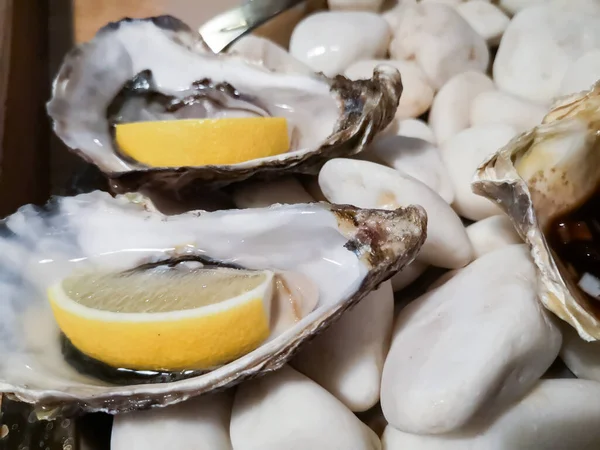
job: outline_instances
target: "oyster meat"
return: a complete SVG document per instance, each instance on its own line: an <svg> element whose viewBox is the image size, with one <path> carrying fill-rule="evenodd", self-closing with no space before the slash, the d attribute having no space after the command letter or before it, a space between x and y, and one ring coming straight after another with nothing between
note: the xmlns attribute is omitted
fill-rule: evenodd
<svg viewBox="0 0 600 450"><path fill-rule="evenodd" d="M0 223L0 289L3 294L0 304L0 392L10 393L20 400L65 412L69 407L92 411L117 412L172 404L200 394L228 387L250 377L281 367L304 341L320 332L369 292L413 260L425 239L426 215L421 207L411 206L393 211L372 210L320 203L275 206L264 208L212 212L196 211L169 216L159 213L141 196L119 196L115 198L104 192L95 191L73 197L56 198L43 208L27 205ZM294 276L310 280L318 291L318 304L302 318L287 324L255 350L227 364L179 381L149 384L111 384L79 371L65 359L59 332L45 290L77 269L123 271L179 261L195 261L251 270L267 269L295 275L286 279L293 285Z"/></svg>
<svg viewBox="0 0 600 450"><path fill-rule="evenodd" d="M176 191L189 186L220 186L254 176L267 176L283 171L314 174L328 158L359 153L393 119L402 89L399 72L390 66L377 67L371 80L351 81L341 75L331 79L319 74L289 70L290 65L284 64L285 70L273 70L236 52L216 55L207 50L200 36L179 20L168 15L144 19L126 19L107 25L92 40L77 47L67 54L53 85L53 95L47 106L56 133L70 149L97 166L111 179L117 192L165 190ZM121 123L198 118L265 117L283 117L287 120L291 146L289 152L236 164L189 167L148 167L122 154L114 140L114 125Z"/></svg>
<svg viewBox="0 0 600 450"><path fill-rule="evenodd" d="M600 228L598 202L600 179L600 83L596 83L590 90L562 98L555 103L540 125L517 137L482 164L477 171L473 185L473 191L496 202L506 211L522 238L528 243L539 274L542 303L559 317L574 327L582 338L588 341L600 339L600 298L598 291L600 284Z"/></svg>

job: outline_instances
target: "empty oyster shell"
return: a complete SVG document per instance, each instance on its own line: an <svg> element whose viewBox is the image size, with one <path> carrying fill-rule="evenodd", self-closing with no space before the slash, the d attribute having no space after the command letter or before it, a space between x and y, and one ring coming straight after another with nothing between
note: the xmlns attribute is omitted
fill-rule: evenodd
<svg viewBox="0 0 600 450"><path fill-rule="evenodd" d="M144 19L126 19L107 25L92 40L77 47L67 54L53 85L53 94L47 108L57 135L72 149L86 160L95 164L112 179L117 192L164 190L177 190L194 185L220 186L254 176L267 176L283 171L314 174L327 159L360 152L393 119L402 89L399 71L389 66L378 66L371 80L351 81L341 75L331 79L320 74L271 70L236 53L216 55L206 50L200 35L170 15ZM286 153L236 164L173 168L147 167L120 154L113 138L113 125L117 123L184 118L240 117L277 116L286 118L291 135L291 150Z"/></svg>
<svg viewBox="0 0 600 450"><path fill-rule="evenodd" d="M544 306L575 328L583 339L590 341L600 339L600 303L579 289L569 262L558 257L557 248L551 244L551 235L555 221L574 211L595 195L600 184L600 154L598 150L600 123L600 83L596 83L590 90L560 99L545 117L541 125L515 138L479 167L473 183L474 192L495 201L508 213L521 237L529 244L540 278L540 297Z"/></svg>
<svg viewBox="0 0 600 450"><path fill-rule="evenodd" d="M0 392L11 393L21 400L61 411L70 406L88 411L117 412L172 404L193 396L233 385L243 380L281 367L307 339L320 332L369 292L414 259L426 236L426 215L421 207L411 206L393 211L369 210L319 203L275 206L266 208L212 212L195 211L169 217L146 207L146 202L130 202L126 196L112 197L107 193L96 191L73 197L57 198L44 208L27 205L0 223L0 315ZM194 377L175 382L118 386L80 373L64 360L57 328L46 295L47 287L68 275L76 268L124 270L183 257L253 269L288 271L310 279L319 290L319 301L315 309L281 333L268 340L255 350L230 363Z"/></svg>

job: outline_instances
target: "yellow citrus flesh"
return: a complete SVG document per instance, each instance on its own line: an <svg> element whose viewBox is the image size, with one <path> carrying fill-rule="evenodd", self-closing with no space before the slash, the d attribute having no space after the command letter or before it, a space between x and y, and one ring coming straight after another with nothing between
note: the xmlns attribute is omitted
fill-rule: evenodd
<svg viewBox="0 0 600 450"><path fill-rule="evenodd" d="M273 156L287 152L290 146L286 119L279 117L254 117L248 118L196 119L126 123L116 125L116 142L121 151L136 161L151 167L172 167L234 164L265 157Z"/></svg>
<svg viewBox="0 0 600 450"><path fill-rule="evenodd" d="M205 273L199 275L197 270L176 274L133 274L123 278L117 275L81 276L59 282L47 291L58 326L76 348L88 355L111 366L135 369L159 370L208 369L233 360L257 348L269 335L269 316L273 279L272 272L250 272L227 269L207 269ZM219 295L221 286L228 286L223 295ZM217 288L211 289L211 283L217 283ZM233 297L225 298L233 293Z"/></svg>

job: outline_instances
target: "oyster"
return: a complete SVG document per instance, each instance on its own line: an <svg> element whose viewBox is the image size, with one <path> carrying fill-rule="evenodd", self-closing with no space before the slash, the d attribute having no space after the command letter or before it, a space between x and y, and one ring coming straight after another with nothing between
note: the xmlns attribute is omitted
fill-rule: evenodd
<svg viewBox="0 0 600 450"><path fill-rule="evenodd" d="M581 246L577 251L589 260L588 264L594 265L600 262L598 243L592 236L600 230L589 231L593 227L600 227L599 223L578 223L580 237L574 236L562 220L567 215L573 213L597 196L600 183L600 82L587 91L569 96L557 101L539 126L515 138L487 160L478 168L473 184L474 192L497 202L509 216L521 236L529 245L540 279L540 298L544 306L574 327L582 338L589 341L600 339L600 300L586 294L581 288L582 271L561 248L571 242ZM562 222L562 230L556 227Z"/></svg>
<svg viewBox="0 0 600 450"><path fill-rule="evenodd" d="M28 205L0 223L0 289L3 294L0 304L0 392L8 392L23 401L65 412L70 407L91 411L117 412L172 404L193 396L233 385L243 380L280 367L292 356L301 343L320 332L369 292L414 259L426 236L426 215L421 207L411 206L393 211L371 210L320 203L274 206L266 208L212 212L197 211L171 216L160 214L141 196L132 201L126 196L112 197L104 192L96 191L72 197L56 198L43 209ZM264 343L255 350L225 365L187 379L167 383L116 385L82 373L66 362L59 336L46 295L46 288L79 268L108 269L118 271L183 260L207 261L252 270L267 268L296 274L311 280L319 291L318 304L310 313Z"/></svg>
<svg viewBox="0 0 600 450"><path fill-rule="evenodd" d="M393 119L402 89L399 71L387 66L377 67L371 80L351 81L341 75L331 79L319 74L288 70L291 65L283 64L284 69L277 71L235 53L216 55L207 50L200 36L179 20L168 15L144 19L126 19L107 25L92 40L77 47L67 54L53 85L53 95L47 106L56 133L66 145L86 160L95 164L111 179L117 192L136 191L150 193L154 190L178 191L189 186L221 186L255 176L265 177L281 171L315 174L326 159L360 152ZM120 153L113 137L114 124L119 123L190 118L252 117L279 116L287 119L291 145L290 152L236 164L173 168L145 166Z"/></svg>

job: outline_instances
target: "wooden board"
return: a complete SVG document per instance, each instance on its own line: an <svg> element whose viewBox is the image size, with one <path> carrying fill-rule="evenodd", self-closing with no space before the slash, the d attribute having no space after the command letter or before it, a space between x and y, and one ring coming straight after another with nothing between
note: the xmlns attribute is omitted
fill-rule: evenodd
<svg viewBox="0 0 600 450"><path fill-rule="evenodd" d="M97 30L108 22L118 20L124 17L144 17L165 14L170 14L180 18L191 26L196 27L215 15L239 4L240 0L130 0L126 1L120 0L74 0L75 39L77 43L91 39Z"/></svg>
<svg viewBox="0 0 600 450"><path fill-rule="evenodd" d="M37 0L0 0L0 217L10 214L23 204L44 202L47 198L49 186L48 123L45 111L45 102L49 96L47 37L47 5L45 1Z"/></svg>
<svg viewBox="0 0 600 450"><path fill-rule="evenodd" d="M243 0L131 0L127 1L119 0L74 0L74 25L76 42L86 41L92 38L96 31L110 21L118 20L124 17L144 17L163 14L169 14L181 19L193 28L196 28L216 15L241 4ZM307 12L325 8L327 0L308 0L305 6L290 10L256 30L255 34L269 38L286 48L294 27Z"/></svg>

